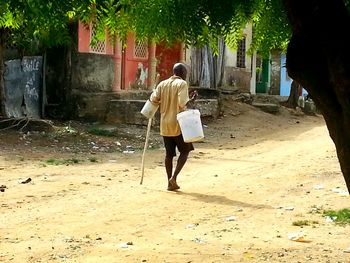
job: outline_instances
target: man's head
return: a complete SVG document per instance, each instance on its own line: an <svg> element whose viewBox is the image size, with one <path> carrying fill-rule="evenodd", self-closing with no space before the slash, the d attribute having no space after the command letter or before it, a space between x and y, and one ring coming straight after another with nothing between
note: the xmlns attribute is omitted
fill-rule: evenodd
<svg viewBox="0 0 350 263"><path fill-rule="evenodd" d="M173 70L173 74L176 76L180 77L184 80L186 80L187 75L187 71L186 66L182 63L176 63L175 65L174 63Z"/></svg>

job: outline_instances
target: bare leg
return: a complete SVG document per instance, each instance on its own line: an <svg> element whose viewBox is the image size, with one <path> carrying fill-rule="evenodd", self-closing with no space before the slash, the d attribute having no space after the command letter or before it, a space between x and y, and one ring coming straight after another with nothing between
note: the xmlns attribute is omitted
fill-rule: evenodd
<svg viewBox="0 0 350 263"><path fill-rule="evenodd" d="M173 186L173 188L177 189L181 188L177 185L176 179L177 181L177 176L180 172L185 164L188 158L189 153L187 152L185 153L180 153L180 155L177 161L177 163L173 176L169 179L169 183Z"/></svg>
<svg viewBox="0 0 350 263"><path fill-rule="evenodd" d="M172 175L173 169L173 158L175 157L171 156L166 156L165 159L165 165L168 181L169 181Z"/></svg>

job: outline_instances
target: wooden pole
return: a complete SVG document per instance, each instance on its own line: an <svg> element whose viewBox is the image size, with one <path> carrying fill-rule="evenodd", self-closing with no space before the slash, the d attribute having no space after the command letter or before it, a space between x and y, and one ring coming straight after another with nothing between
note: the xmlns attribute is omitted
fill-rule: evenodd
<svg viewBox="0 0 350 263"><path fill-rule="evenodd" d="M150 132L152 122L152 118L149 118L147 128L145 143L142 157L141 171L142 171L140 184L142 185L143 181L144 173L144 166L145 156L146 150L148 146L148 143Z"/></svg>
<svg viewBox="0 0 350 263"><path fill-rule="evenodd" d="M47 93L46 82L46 78L47 60L47 54L46 49L43 56L43 61L42 78L42 93L41 110L41 118L44 119L45 117L46 111L45 113L45 108L47 104Z"/></svg>
<svg viewBox="0 0 350 263"><path fill-rule="evenodd" d="M145 143L142 157L141 170L141 179L140 184L142 185L143 182L144 172L145 156L146 150L148 146L148 142L150 134L150 131L152 123L152 118L149 118L147 128ZM156 78L154 84L154 88L159 83L160 77L160 73L156 74Z"/></svg>

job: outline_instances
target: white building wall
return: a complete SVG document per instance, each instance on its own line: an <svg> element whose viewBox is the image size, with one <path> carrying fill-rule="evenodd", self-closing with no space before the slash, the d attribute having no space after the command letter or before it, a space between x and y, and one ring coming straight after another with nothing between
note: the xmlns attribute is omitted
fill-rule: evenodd
<svg viewBox="0 0 350 263"><path fill-rule="evenodd" d="M231 67L236 67L237 63L237 51L238 50L227 47L226 50L225 58L226 60L226 66ZM252 42L252 25L250 24L249 23L243 31L243 33L246 38L246 50L248 50ZM246 54L245 63L246 69L250 71L252 63L250 55Z"/></svg>
<svg viewBox="0 0 350 263"><path fill-rule="evenodd" d="M252 42L252 24L248 24L243 31L243 33L246 39L246 47L245 64L245 68L237 68L237 49L232 49L226 46L225 53L225 69L223 83L222 85L225 87L234 86L247 92L255 93L255 70L256 64L255 62L256 56L250 56L247 52ZM185 54L185 62L190 68L191 62L191 47L187 47Z"/></svg>

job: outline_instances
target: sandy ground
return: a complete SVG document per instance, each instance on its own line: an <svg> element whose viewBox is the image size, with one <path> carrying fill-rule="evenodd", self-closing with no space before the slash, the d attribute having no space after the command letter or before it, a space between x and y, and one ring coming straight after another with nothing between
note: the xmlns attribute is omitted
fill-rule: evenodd
<svg viewBox="0 0 350 263"><path fill-rule="evenodd" d="M0 193L0 262L194 262L350 262L350 226L340 226L326 220L322 212L326 209L339 209L349 207L349 196L343 194L346 189L334 148L321 116L296 115L284 109L279 115L272 115L240 103L232 103L231 107L226 109L224 118L213 121L204 121L205 141L197 144L179 178L180 192L167 192L163 160L163 149L156 129L151 132L152 148L147 151L144 183L140 184L142 150L146 129L131 129L128 136L114 137L88 136L82 133L57 137L42 133L20 134L16 132L2 131L0 135L0 185L6 185L5 191ZM310 225L301 227L292 224L301 220L309 220ZM289 237L300 234L305 242L292 241ZM30 183L22 183L30 177Z"/></svg>

